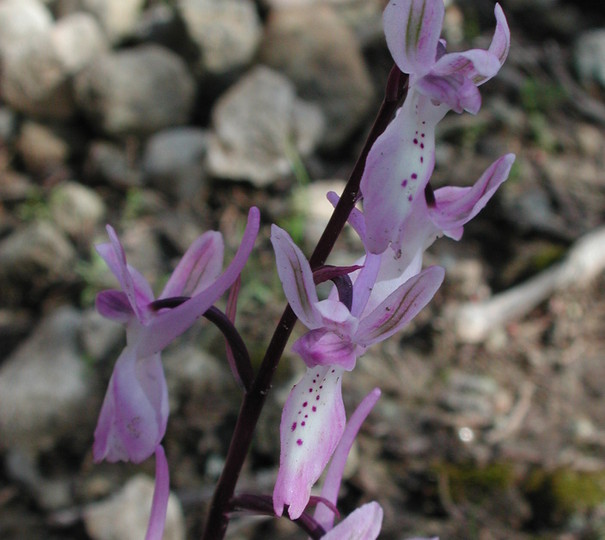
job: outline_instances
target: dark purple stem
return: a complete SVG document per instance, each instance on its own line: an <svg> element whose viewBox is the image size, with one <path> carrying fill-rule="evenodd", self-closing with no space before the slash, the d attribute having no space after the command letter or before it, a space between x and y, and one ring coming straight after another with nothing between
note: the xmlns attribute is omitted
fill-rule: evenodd
<svg viewBox="0 0 605 540"><path fill-rule="evenodd" d="M214 306L212 306L202 315L215 325L222 333L232 354L238 377L247 392L250 389L254 376L251 360L245 343L229 317L224 313ZM191 298L183 296L154 300L149 306L156 311L161 309L174 308L180 305Z"/></svg>
<svg viewBox="0 0 605 540"><path fill-rule="evenodd" d="M340 266L325 265L318 268L313 271L313 278L316 285L339 277L344 276L361 269L363 265L356 265L344 267Z"/></svg>
<svg viewBox="0 0 605 540"><path fill-rule="evenodd" d="M215 491L210 507L202 540L223 540L229 521L228 509L240 473L249 449L258 419L272 383L272 378L297 319L291 308L287 306L275 330L250 391L245 394L236 424L223 471L216 486ZM380 134L386 129L405 93L407 77L394 65L388 78L384 99L375 121L340 199L310 259L311 268L316 269L324 265L354 206L359 197L359 187L367 156L370 149Z"/></svg>
<svg viewBox="0 0 605 540"><path fill-rule="evenodd" d="M250 391L254 377L251 360L246 346L241 336L227 315L213 305L209 310L204 313L204 317L214 324L223 334L228 346L231 350L237 373L246 391Z"/></svg>
<svg viewBox="0 0 605 540"><path fill-rule="evenodd" d="M351 278L348 274L363 267L360 266L340 267L336 266L325 265L313 271L314 284L322 283L328 280L332 281L336 287L338 292L339 301L346 306L351 311L353 296L353 286Z"/></svg>
<svg viewBox="0 0 605 540"><path fill-rule="evenodd" d="M353 269L348 272L352 272L355 270L359 270L360 266L338 267L340 266L322 266L313 273L313 280L316 285L325 281L330 280L336 285L336 289L338 292L338 299L340 303L345 305L350 312L353 304L353 283L347 271L348 268ZM329 275L331 277L325 277Z"/></svg>

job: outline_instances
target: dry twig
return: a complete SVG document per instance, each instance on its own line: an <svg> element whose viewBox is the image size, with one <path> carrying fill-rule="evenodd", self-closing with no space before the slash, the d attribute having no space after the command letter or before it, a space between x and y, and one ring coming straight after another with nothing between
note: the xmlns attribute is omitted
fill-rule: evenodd
<svg viewBox="0 0 605 540"><path fill-rule="evenodd" d="M480 303L465 303L453 311L453 318L457 336L462 342L475 343L483 341L493 330L525 315L537 305L549 297L555 290L565 288L571 285L584 286L605 269L605 227L601 227L583 237L575 243L565 259L523 283Z"/></svg>

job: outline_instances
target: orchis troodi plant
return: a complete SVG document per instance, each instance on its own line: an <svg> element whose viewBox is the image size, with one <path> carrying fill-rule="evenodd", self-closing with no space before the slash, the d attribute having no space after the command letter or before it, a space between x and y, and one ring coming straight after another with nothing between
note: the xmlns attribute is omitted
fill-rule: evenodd
<svg viewBox="0 0 605 540"><path fill-rule="evenodd" d="M477 215L508 176L515 157L508 153L492 163L473 186L433 189L429 181L435 165L435 127L448 111L477 113L482 105L478 87L498 73L509 52L510 33L501 7L495 6L496 29L489 49L447 53L445 41L440 38L444 14L443 0L391 0L383 14L387 44L395 63L388 77L384 101L342 195L327 194L335 210L313 253L308 259L285 230L273 225L270 237L275 253L277 271L288 303L255 373L244 341L233 324L240 277L259 231L259 211L252 207L240 247L230 265L223 271L223 240L219 232L206 232L188 249L157 300L141 273L127 264L125 254L114 230L108 226L109 242L96 248L120 283L121 289L99 293L96 306L103 315L126 325L127 343L114 368L98 422L93 450L95 460L140 462L156 454L156 485L146 540L162 537L169 491L168 463L162 445L168 417L168 395L159 353L203 315L219 327L227 341L226 358L244 393L224 467L208 511L202 540L222 540L233 513L244 511L278 517L284 516L296 523L313 539L338 540L375 540L381 532L383 512L378 502L366 502L334 526L339 491L346 459L362 424L381 394L377 388L367 395L347 422L342 394L343 374L351 371L370 346L386 340L406 326L432 299L444 279L444 269L438 266L423 267L424 251L441 235L460 240L464 225ZM273 494L235 494L235 489L277 367L297 319L307 330L291 347L304 363L307 370L290 392L275 430L281 444L279 466ZM347 221L359 235L364 250L351 259L351 266L337 267L325 265L330 252ZM315 285L328 280L335 282L327 298L320 299ZM226 315L214 305L229 288L231 292ZM311 494L324 471L325 477L320 497Z"/></svg>

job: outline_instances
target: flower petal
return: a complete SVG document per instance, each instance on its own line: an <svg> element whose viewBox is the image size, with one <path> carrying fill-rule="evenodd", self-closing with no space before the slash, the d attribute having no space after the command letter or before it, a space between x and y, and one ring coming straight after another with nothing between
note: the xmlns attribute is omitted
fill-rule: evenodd
<svg viewBox="0 0 605 540"><path fill-rule="evenodd" d="M353 300L351 310L351 314L355 317L359 318L365 308L372 293L377 278L381 263L381 256L370 253L367 253L362 268L356 276L353 286Z"/></svg>
<svg viewBox="0 0 605 540"><path fill-rule="evenodd" d="M95 303L97 311L103 316L109 319L125 324L129 322L135 315L131 305L127 296L123 291L111 290L106 290L101 292L97 295Z"/></svg>
<svg viewBox="0 0 605 540"><path fill-rule="evenodd" d="M472 187L445 187L435 191L435 205L428 209L430 218L435 225L451 237L450 231L455 234L459 229L477 215L485 206L502 183L507 179L515 159L515 154L507 154L491 164Z"/></svg>
<svg viewBox="0 0 605 540"><path fill-rule="evenodd" d="M111 242L103 244L97 245L96 249L118 280L122 289L126 293L133 310L140 322L145 322L146 316L146 306L154 300L153 292L145 278L134 268L127 264L126 257L123 247L113 227L107 224L106 229Z"/></svg>
<svg viewBox="0 0 605 540"><path fill-rule="evenodd" d="M282 516L284 505L289 505L288 513L291 519L297 519L301 515L308 503L312 487L322 473L339 441L345 427L345 414L341 391L341 377L344 369L332 366L309 368L301 380L292 390L284 406L280 427L280 439L281 443L280 466L273 494L273 502L276 515Z"/></svg>
<svg viewBox="0 0 605 540"><path fill-rule="evenodd" d="M458 113L462 113L465 110L473 114L477 113L481 106L481 96L475 84L469 79L459 74L446 76L434 75L432 73L427 75L418 81L416 87L419 91L436 103L441 104L445 104L451 109Z"/></svg>
<svg viewBox="0 0 605 540"><path fill-rule="evenodd" d="M501 64L498 57L488 51L480 49L472 49L467 51L446 54L441 57L434 66L430 73L441 76L454 75L460 75L474 82L476 80L486 80L496 75L501 68Z"/></svg>
<svg viewBox="0 0 605 540"><path fill-rule="evenodd" d="M134 346L127 346L116 362L102 407L95 433L93 452L95 462L104 459L111 462L124 461L141 462L153 454L164 435L168 416L168 399L166 383L159 353L140 359L136 358Z"/></svg>
<svg viewBox="0 0 605 540"><path fill-rule="evenodd" d="M363 348L358 347L349 340L345 340L334 332L326 329L315 329L306 333L293 344L292 349L295 353L299 354L308 367L332 365L337 365L350 372L355 366L356 360L363 350Z"/></svg>
<svg viewBox="0 0 605 540"><path fill-rule="evenodd" d="M406 255L396 254L389 247L381 256L381 265L377 280L374 284L368 301L360 318L363 319L370 313L388 297L408 280L421 272L422 266L422 261L423 251L420 247L416 252L416 256L408 257Z"/></svg>
<svg viewBox="0 0 605 540"><path fill-rule="evenodd" d="M439 75L450 75L456 73L460 74L469 79L477 86L481 85L496 75L508 56L510 45L510 31L500 4L495 5L496 27L492 41L487 51L479 49L473 49L462 52L448 54L441 56L433 67L432 72Z"/></svg>
<svg viewBox="0 0 605 540"><path fill-rule="evenodd" d="M222 235L215 231L208 231L195 240L183 256L171 276L159 298L182 296L193 296L208 287L218 276L222 269L223 263L224 245Z"/></svg>
<svg viewBox="0 0 605 540"><path fill-rule="evenodd" d="M259 229L260 215L257 207L252 207L249 212L248 221L239 249L230 264L212 285L179 306L161 313L154 317L148 325L144 327L142 335L137 344L137 355L142 356L147 356L155 352L160 351L186 330L214 304L235 281L243 269L252 250Z"/></svg>
<svg viewBox="0 0 605 540"><path fill-rule="evenodd" d="M163 536L170 493L169 486L169 469L164 450L162 446L158 445L155 452L156 464L155 481L155 485L150 516L147 530L145 540L162 540Z"/></svg>
<svg viewBox="0 0 605 540"><path fill-rule="evenodd" d="M432 266L407 281L388 297L375 309L360 321L358 331L354 338L354 342L367 346L386 339L398 331L409 322L426 306L440 286L444 277L444 269L437 266Z"/></svg>
<svg viewBox="0 0 605 540"><path fill-rule="evenodd" d="M292 240L288 233L275 225L271 227L271 240L275 253L278 274L282 283L285 295L293 311L305 326L311 329L318 328L321 324L321 320L315 306L319 302L310 266L305 256Z"/></svg>
<svg viewBox="0 0 605 540"><path fill-rule="evenodd" d="M413 91L408 96L398 114L370 149L361 181L361 189L364 199L364 213L366 225L366 248L372 253L379 254L385 251L390 242L396 243L399 239L401 228L415 198L422 195L422 191L428 182L434 167L435 153L435 126L448 110L445 105L438 107L434 106L427 97Z"/></svg>
<svg viewBox="0 0 605 540"><path fill-rule="evenodd" d="M501 6L497 3L495 6L496 27L492 41L488 50L488 52L497 57L501 65L503 65L508 55L510 47L510 31L504 14ZM476 80L475 83L479 85L486 81L487 79L482 80Z"/></svg>
<svg viewBox="0 0 605 540"><path fill-rule="evenodd" d="M355 510L334 528L321 537L324 540L375 540L378 536L381 530L383 515L383 511L381 507L378 503L373 501L362 506Z"/></svg>
<svg viewBox="0 0 605 540"><path fill-rule="evenodd" d="M440 34L442 29L444 14L443 0L391 0L385 9L383 16L383 25L388 47L394 60L402 72L421 76L428 71L434 63Z"/></svg>
<svg viewBox="0 0 605 540"><path fill-rule="evenodd" d="M358 209L354 207L349 215L348 222L360 238L363 244L365 245L366 231L364 218L362 212ZM336 207L340 198L335 192L331 191L327 193L327 200L331 203L333 207Z"/></svg>

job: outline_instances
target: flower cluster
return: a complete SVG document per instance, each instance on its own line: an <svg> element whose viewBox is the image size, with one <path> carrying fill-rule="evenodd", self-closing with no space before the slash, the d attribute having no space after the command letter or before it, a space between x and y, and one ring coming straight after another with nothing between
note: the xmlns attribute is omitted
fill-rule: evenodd
<svg viewBox="0 0 605 540"><path fill-rule="evenodd" d="M345 462L362 424L379 398L380 390L371 391L347 421L342 396L342 379L369 347L385 340L404 328L430 302L444 280L444 269L438 266L423 267L424 251L441 235L460 240L464 225L477 215L508 176L515 157L508 153L491 164L473 186L432 188L430 181L435 163L435 127L448 111L477 113L482 105L478 87L498 73L509 52L510 34L501 7L495 6L496 29L489 49L447 53L445 41L440 38L444 14L443 0L391 0L383 14L387 45L400 72L408 75L407 96L386 128L369 150L360 182L363 211L353 207L347 219L363 243L364 253L351 267L314 269L288 233L273 224L271 232L277 271L293 314L289 332L297 317L308 330L291 346L306 365L306 372L290 392L283 409L280 426L281 462L272 496L232 496L243 461L240 445L245 453L271 379L289 333L283 332L282 346L268 347L268 358L278 349L271 368L263 364L256 379L243 342L227 315L216 323L227 328L228 356L237 378L243 382L245 395L226 467L212 504L206 538L223 538L230 512L241 507L282 516L305 523L314 538L375 540L380 532L383 513L378 502L366 503L334 526L336 505ZM259 211L252 208L240 247L230 265L223 271L223 240L219 232L206 232L188 249L157 300L143 276L126 262L125 253L114 230L108 226L109 242L96 248L120 283L121 290L104 291L96 298L100 314L126 325L127 344L115 364L96 430L93 451L95 460L140 462L156 454L156 484L147 540L162 537L169 486L168 467L162 444L168 418L168 399L160 352L204 314L215 313L213 304L236 282L250 254L259 229ZM325 480L313 519L305 512L311 501L311 490L325 470ZM316 283L330 278L336 283L327 298L319 300ZM336 194L327 194L333 205L339 204Z"/></svg>

